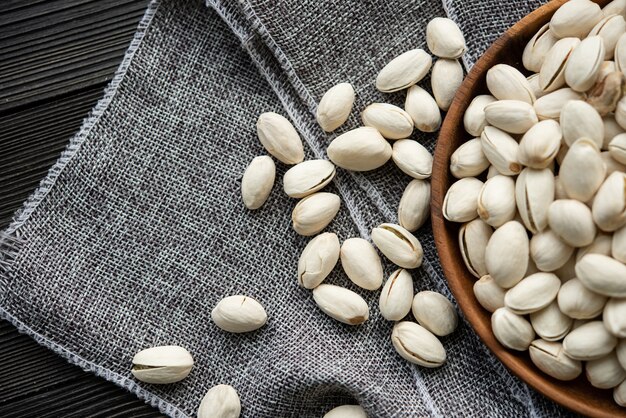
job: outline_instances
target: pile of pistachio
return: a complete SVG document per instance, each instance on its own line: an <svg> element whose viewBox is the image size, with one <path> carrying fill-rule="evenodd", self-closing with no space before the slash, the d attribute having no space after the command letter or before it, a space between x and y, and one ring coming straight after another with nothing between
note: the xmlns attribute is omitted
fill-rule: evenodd
<svg viewBox="0 0 626 418"><path fill-rule="evenodd" d="M450 221L463 223L459 232L459 244L467 269L478 279L473 288L479 303L490 312L493 332L500 343L509 349L529 352L533 363L544 373L561 380L573 380L584 372L592 386L613 390L614 401L626 407L626 218L626 103L625 88L626 58L626 0L615 0L602 9L590 0L571 0L560 7L548 23L539 30L526 46L523 55L524 68L534 73L527 78L513 66L500 64L489 69L485 78L490 94L475 97L464 114L464 127L473 138L461 145L451 156L450 171L458 180L448 190L443 206L443 214Z"/></svg>
<svg viewBox="0 0 626 418"><path fill-rule="evenodd" d="M408 361L426 367L439 367L446 361L446 351L437 337L451 334L459 323L453 304L444 296L431 290L414 293L414 283L409 271L422 265L423 252L421 244L412 233L424 224L429 215L432 156L419 142L409 139L415 128L424 132L435 132L441 125L441 110L447 110L463 77L463 69L457 59L466 51L464 36L455 23L445 18L435 18L427 26L427 43L430 50L438 58L433 66L431 56L422 49L410 50L393 59L377 74L376 89L386 93L407 89L405 109L386 103L372 103L360 113L363 126L336 136L327 148L328 159L305 160L303 144L297 131L287 118L272 112L259 115L256 128L259 140L268 153L284 165L293 165L283 176L283 188L286 195L299 200L292 210L292 225L295 232L304 236L313 236L302 252L297 267L297 283L304 288L312 290L313 299L321 311L337 321L350 325L360 325L370 318L368 302L358 293L341 286L323 283L339 261L348 278L365 291L381 290L379 298L380 315L390 321L397 321L391 335L391 341L399 355ZM323 232L336 216L341 206L341 199L337 194L320 191L334 179L337 168L359 172L377 169L391 160L412 179L405 189L398 208L399 224L384 223L372 229L371 239L381 253L398 267L383 284L384 274L380 256L372 243L362 238L348 238L341 245L335 232ZM150 383L172 383L187 377L193 365L193 358L187 350L176 345L145 349L134 357L132 372L137 379ZM249 296L236 295L223 298L211 312L214 324L226 332L243 333L260 329L268 320L266 311L259 302ZM276 166L272 157L266 155L253 158L243 175L241 186L243 202L248 209L259 209L267 200L275 182ZM323 131L332 132L341 127L351 115L356 93L350 84L342 83L333 87L322 97L317 110L317 120ZM212 387L201 402L198 414L200 418L237 418L242 410L236 390L227 384ZM345 404L327 413L326 418L366 417L363 407ZM417 85L432 68L431 84L434 97ZM411 311L417 323L406 318Z"/></svg>

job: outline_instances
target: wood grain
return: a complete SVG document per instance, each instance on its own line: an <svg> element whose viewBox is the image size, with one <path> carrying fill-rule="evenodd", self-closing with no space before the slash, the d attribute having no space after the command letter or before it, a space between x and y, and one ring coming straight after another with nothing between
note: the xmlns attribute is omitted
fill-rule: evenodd
<svg viewBox="0 0 626 418"><path fill-rule="evenodd" d="M468 272L462 260L457 240L459 225L446 221L442 214L442 204L446 191L455 180L448 169L450 156L459 145L471 138L463 129L463 115L472 98L479 94L488 94L485 84L486 71L497 63L506 63L522 70L521 57L523 49L528 41L541 26L548 22L554 11L566 0L554 0L527 16L511 28L489 48L472 69L459 89L442 127L435 152L432 182L432 200L431 207L433 230L436 244L446 278L457 301L465 316L483 341L508 369L538 391L562 405L576 412L593 417L626 417L626 409L618 407L612 399L612 391L595 389L586 380L583 376L572 382L562 382L543 374L532 363L527 352L521 353L506 349L495 338L491 330L490 314L481 307L473 295L473 285L476 279ZM598 0L599 5L605 5L610 0Z"/></svg>

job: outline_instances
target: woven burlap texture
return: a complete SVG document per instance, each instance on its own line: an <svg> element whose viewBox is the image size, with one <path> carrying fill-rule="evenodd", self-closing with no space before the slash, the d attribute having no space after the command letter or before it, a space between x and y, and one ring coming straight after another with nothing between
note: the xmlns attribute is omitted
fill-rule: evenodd
<svg viewBox="0 0 626 418"><path fill-rule="evenodd" d="M425 47L424 30L429 19L447 14L463 28L470 48L464 62L469 67L485 48L511 24L541 3L537 0L511 3L479 0L438 2L434 0L340 1L289 0L219 1L165 0L151 4L111 86L55 166L3 235L0 283L0 314L72 363L123 386L172 417L194 416L201 397L218 382L234 385L241 397L244 417L319 417L334 405L358 401L372 417L477 416L564 416L568 414L512 376L489 352L463 320L455 334L442 339L449 356L446 366L431 371L400 360L389 341L392 325L378 313L378 293L355 288L338 266L327 282L343 285L364 296L371 308L371 319L362 326L349 327L324 316L313 303L311 292L298 286L295 277L298 255L309 240L294 233L289 216L296 202L282 193L280 180L287 167L278 163L277 182L266 204L257 211L246 210L240 199L240 177L252 157L265 154L254 132L257 115L270 110L289 116L304 140L307 158L325 158L325 148L334 136L323 133L314 121L315 106L325 91L338 82L351 82L357 91L356 111L337 134L359 125L358 110L375 101L402 105L405 93L381 94L374 89L375 74L389 59L411 48ZM396 210L402 191L410 179L391 164L370 173L350 173L340 169L329 190L342 196L342 210L329 227L343 239L359 236L369 239L369 230L380 223L396 221ZM191 350L197 363L189 377L176 385L158 386L137 382L130 373L130 359L139 349L164 344L178 344ZM221 297L244 293L262 302L270 317L266 327L243 336L224 333L211 322L210 312ZM425 266L412 272L416 290L438 290L452 299L439 265L429 226L417 233L425 249ZM436 135L415 134L415 138L433 151ZM395 268L385 261L386 275Z"/></svg>

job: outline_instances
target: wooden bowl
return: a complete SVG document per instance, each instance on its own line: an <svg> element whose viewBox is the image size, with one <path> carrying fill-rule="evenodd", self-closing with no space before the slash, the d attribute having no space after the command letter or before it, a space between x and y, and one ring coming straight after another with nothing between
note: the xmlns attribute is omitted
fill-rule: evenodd
<svg viewBox="0 0 626 418"><path fill-rule="evenodd" d="M522 52L527 42L541 26L547 23L556 10L566 0L554 0L531 13L514 25L487 50L474 66L459 89L441 129L435 153L432 180L432 202L431 207L434 236L443 269L450 287L460 307L468 321L483 341L508 369L536 390L560 404L578 413L596 417L626 417L626 408L621 408L613 401L612 391L593 388L583 375L573 382L561 382L544 374L532 364L528 352L520 353L505 348L495 338L490 326L490 314L480 306L473 294L473 285L476 280L466 269L459 249L457 237L460 224L445 221L441 209L445 194L451 184L456 180L449 172L449 160L456 147L472 137L464 131L463 115L470 102L476 95L488 93L485 84L485 76L488 69L499 63L507 63L525 72L521 63ZM596 0L603 7L610 0Z"/></svg>

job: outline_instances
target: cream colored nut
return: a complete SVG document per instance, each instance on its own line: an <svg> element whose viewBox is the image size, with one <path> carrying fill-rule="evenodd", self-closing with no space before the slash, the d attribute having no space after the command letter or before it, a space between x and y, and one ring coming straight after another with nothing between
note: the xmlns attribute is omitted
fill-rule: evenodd
<svg viewBox="0 0 626 418"><path fill-rule="evenodd" d="M591 30L602 18L603 14L599 6L595 3L589 0L571 0L563 5L555 12L550 21L550 28L557 37L562 38L569 36L584 38Z"/></svg>
<svg viewBox="0 0 626 418"><path fill-rule="evenodd" d="M267 323L267 315L262 305L253 298L241 295L236 295L224 298L214 308L211 313L212 319L217 326L225 331L233 333L241 333L250 332L258 329Z"/></svg>
<svg viewBox="0 0 626 418"><path fill-rule="evenodd" d="M488 242L491 237L493 231L490 226L480 219L475 219L462 225L459 231L459 246L461 250L462 257L470 273L476 277L479 278L487 274L485 259L485 250Z"/></svg>
<svg viewBox="0 0 626 418"><path fill-rule="evenodd" d="M617 230L626 224L626 173L616 171L610 174L598 190L593 202L592 209L593 219L600 229L609 232Z"/></svg>
<svg viewBox="0 0 626 418"><path fill-rule="evenodd" d="M434 63L431 75L431 85L434 97L440 109L444 111L448 110L457 91L463 80L463 69L460 63L455 59L439 59Z"/></svg>
<svg viewBox="0 0 626 418"><path fill-rule="evenodd" d="M270 156L258 156L253 159L243 174L241 186L242 198L245 205L248 209L257 209L263 205L269 196L275 180L276 167Z"/></svg>
<svg viewBox="0 0 626 418"><path fill-rule="evenodd" d="M465 40L463 34L455 22L447 18L436 17L429 22L426 29L426 40L429 50L435 55L442 58L459 58L465 53L466 49Z"/></svg>
<svg viewBox="0 0 626 418"><path fill-rule="evenodd" d="M591 319L596 317L601 314L607 301L607 297L596 293L586 288L579 279L575 278L562 284L557 297L559 308L565 315L575 319Z"/></svg>
<svg viewBox="0 0 626 418"><path fill-rule="evenodd" d="M346 122L351 112L355 98L355 92L351 84L347 83L340 83L328 90L324 95L320 101L317 110L317 122L324 131L331 132L338 128Z"/></svg>
<svg viewBox="0 0 626 418"><path fill-rule="evenodd" d="M553 272L561 279L562 283L564 283L576 277L575 269L576 257L574 253L563 266Z"/></svg>
<svg viewBox="0 0 626 418"><path fill-rule="evenodd" d="M553 301L546 307L530 314L530 322L538 336L547 341L558 341L565 337L571 329L574 320L561 312L557 302Z"/></svg>
<svg viewBox="0 0 626 418"><path fill-rule="evenodd" d="M299 135L291 123L283 116L273 112L268 112L260 115L256 123L258 137L261 143L268 152L280 161L286 164L296 164L302 162L304 158L304 154L303 145Z"/></svg>
<svg viewBox="0 0 626 418"><path fill-rule="evenodd" d="M560 166L559 177L568 196L583 202L590 200L604 181L606 173L606 167L601 157L598 146L593 140L586 138L581 138L571 145Z"/></svg>
<svg viewBox="0 0 626 418"><path fill-rule="evenodd" d="M304 198L297 203L292 212L292 225L294 230L299 234L305 236L310 236L315 235L323 230L334 218L339 210L341 200L338 196L332 193L318 192Z"/></svg>
<svg viewBox="0 0 626 418"><path fill-rule="evenodd" d="M340 255L342 267L350 280L357 285L367 290L373 290L377 289L381 286L383 279L383 271L380 258L374 247L367 241L361 238L351 238L344 241L341 247Z"/></svg>
<svg viewBox="0 0 626 418"><path fill-rule="evenodd" d="M392 156L394 162L402 172L416 179L425 179L430 177L432 173L433 158L429 151L422 145L418 142L410 139L401 139L393 143Z"/></svg>
<svg viewBox="0 0 626 418"><path fill-rule="evenodd" d="M619 338L626 338L626 298L611 298L605 306L603 313L603 320L606 328L614 335Z"/></svg>
<svg viewBox="0 0 626 418"><path fill-rule="evenodd" d="M402 269L398 269L391 274L382 289L379 301L379 306L381 314L386 320L393 321L398 321L405 317L410 311L413 298L413 281L409 271Z"/></svg>
<svg viewBox="0 0 626 418"><path fill-rule="evenodd" d="M626 97L622 97L618 102L616 107L614 116L617 123L624 129L626 129Z"/></svg>
<svg viewBox="0 0 626 418"><path fill-rule="evenodd" d="M488 179L501 174L494 165L489 165L489 167L487 173L487 179Z"/></svg>
<svg viewBox="0 0 626 418"><path fill-rule="evenodd" d="M401 198L398 208L398 218L400 226L412 232L417 230L425 223L429 216L430 210L430 200L431 192L430 183L425 180L414 179L406 187Z"/></svg>
<svg viewBox="0 0 626 418"><path fill-rule="evenodd" d="M616 231L610 239L609 242L611 246L610 247L607 255L610 255L617 260L623 263L626 263L626 227L622 227Z"/></svg>
<svg viewBox="0 0 626 418"><path fill-rule="evenodd" d="M608 115L603 117L604 134L603 139L603 143L601 149L604 150L608 150L609 143L614 137L620 134L624 133L624 131L615 120L614 115Z"/></svg>
<svg viewBox="0 0 626 418"><path fill-rule="evenodd" d="M557 296L561 283L558 277L551 273L540 272L531 275L523 279L508 291L505 296L505 305L510 311L519 315L523 315L538 311L549 305Z"/></svg>
<svg viewBox="0 0 626 418"><path fill-rule="evenodd" d="M545 58L539 73L539 84L542 89L547 92L552 92L564 86L565 84L565 70L568 59L576 48L580 43L580 39L573 37L566 37L556 42L548 52Z"/></svg>
<svg viewBox="0 0 626 418"><path fill-rule="evenodd" d="M596 109L600 115L604 116L616 110L616 108L621 97L624 85L624 77L622 73L617 71L608 74L598 81L595 84L592 88L587 91L586 96L586 102Z"/></svg>
<svg viewBox="0 0 626 418"><path fill-rule="evenodd" d="M614 54L614 59L616 67L616 70L621 72L626 76L626 32L619 37L615 47Z"/></svg>
<svg viewBox="0 0 626 418"><path fill-rule="evenodd" d="M623 279L626 277L626 266L613 258L604 255L596 254L587 254L578 261L576 265L576 273L581 282L589 289L595 292L605 296L621 298L626 296L626 280Z"/></svg>
<svg viewBox="0 0 626 418"><path fill-rule="evenodd" d="M572 146L579 138L589 138L601 149L604 135L604 126L602 118L596 110L589 104L581 100L573 100L566 103L561 110L560 121L560 125L564 141L568 146Z"/></svg>
<svg viewBox="0 0 626 418"><path fill-rule="evenodd" d="M298 164L287 171L283 177L283 185L285 193L290 197L301 198L309 195L320 190L330 183L334 177L336 172L335 167L331 162L324 160L309 160Z"/></svg>
<svg viewBox="0 0 626 418"><path fill-rule="evenodd" d="M350 325L358 325L363 323L369 319L369 308L367 302L359 295L345 288L328 284L321 284L313 290L313 296L314 300L318 306L325 314L338 321Z"/></svg>
<svg viewBox="0 0 626 418"><path fill-rule="evenodd" d="M550 229L545 230L533 235L530 241L530 255L538 269L545 272L550 272L556 270L561 267L567 262L574 252L574 248L563 241Z"/></svg>
<svg viewBox="0 0 626 418"><path fill-rule="evenodd" d="M470 221L478 216L477 209L477 202L478 196L483 186L483 182L473 177L467 177L459 180L451 185L446 194L443 204L442 213L447 220L455 222L466 222Z"/></svg>
<svg viewBox="0 0 626 418"><path fill-rule="evenodd" d="M378 74L376 81L376 88L382 92L393 92L408 88L421 80L430 70L432 63L430 55L421 49L413 49L402 54L396 57L387 64Z"/></svg>
<svg viewBox="0 0 626 418"><path fill-rule="evenodd" d="M554 200L555 186L553 172L549 169L538 169L526 168L519 175L516 182L516 201L519 213L527 229L534 233L540 232L546 228L548 224L548 214L549 208Z"/></svg>
<svg viewBox="0 0 626 418"><path fill-rule="evenodd" d="M558 122L551 120L543 120L530 128L524 135L519 144L518 157L519 163L529 167L540 169L548 167L554 160L560 148L562 137L561 128Z"/></svg>
<svg viewBox="0 0 626 418"><path fill-rule="evenodd" d="M602 10L603 16L609 16L615 14L619 15L626 16L626 0L613 0L606 5Z"/></svg>
<svg viewBox="0 0 626 418"><path fill-rule="evenodd" d="M499 100L517 100L532 104L535 100L532 90L526 78L518 69L506 64L497 64L488 70L486 77L486 82L488 89L493 96Z"/></svg>
<svg viewBox="0 0 626 418"><path fill-rule="evenodd" d="M593 27L588 36L598 36L602 38L605 50L604 60L613 59L615 47L619 38L626 30L626 22L623 16L616 14L608 14Z"/></svg>
<svg viewBox="0 0 626 418"><path fill-rule="evenodd" d="M560 115L563 106L570 100L579 100L583 98L583 95L569 88L562 88L549 93L536 100L534 104L535 112L540 120L547 119L558 119Z"/></svg>
<svg viewBox="0 0 626 418"><path fill-rule="evenodd" d="M312 289L321 284L334 268L339 258L340 252L340 245L337 235L333 233L323 233L313 238L306 246L301 254L298 264L298 281L300 285L308 289Z"/></svg>
<svg viewBox="0 0 626 418"><path fill-rule="evenodd" d="M626 134L623 133L616 136L609 142L608 147L609 152L612 158L618 162L622 164L626 164Z"/></svg>
<svg viewBox="0 0 626 418"><path fill-rule="evenodd" d="M365 108L361 115L362 121L365 126L369 126L378 130L383 137L390 139L399 139L409 137L413 130L413 121L407 112L400 108L394 105L386 103L373 103Z"/></svg>
<svg viewBox="0 0 626 418"><path fill-rule="evenodd" d="M615 72L616 70L615 62L612 60L606 60L602 63L598 76L598 82L602 80L611 73ZM611 54L613 53L611 50Z"/></svg>
<svg viewBox="0 0 626 418"><path fill-rule="evenodd" d="M475 297L483 308L492 313L498 309L504 307L504 299L506 290L499 286L491 276L485 275L474 283L473 290Z"/></svg>
<svg viewBox="0 0 626 418"><path fill-rule="evenodd" d="M497 309L492 315L491 320L492 329L497 340L504 346L510 349L521 351L526 351L529 347L535 337L535 333L530 323L525 318L514 313L505 307Z"/></svg>
<svg viewBox="0 0 626 418"><path fill-rule="evenodd" d="M537 99L543 96L546 92L543 91L540 86L539 81L539 75L538 73L534 73L527 77L527 80L532 91L536 99Z"/></svg>
<svg viewBox="0 0 626 418"><path fill-rule="evenodd" d="M486 247L485 254L486 267L489 274L496 282L500 286L504 288L510 288L514 286L523 278L528 266L529 254L529 241L525 228L518 221L509 221L497 229L492 235Z"/></svg>
<svg viewBox="0 0 626 418"><path fill-rule="evenodd" d="M517 100L500 100L495 102L488 104L484 109L486 119L489 124L510 133L517 134L523 134L535 124L539 121L532 105L533 104Z"/></svg>
<svg viewBox="0 0 626 418"><path fill-rule="evenodd" d="M372 230L371 236L374 243L383 254L391 261L400 267L411 269L419 267L422 263L423 257L423 250L421 244L415 236L401 226L389 223L383 223Z"/></svg>
<svg viewBox="0 0 626 418"><path fill-rule="evenodd" d="M491 226L498 227L511 220L513 220L516 214L515 191L515 182L512 178L507 176L497 175L487 180L484 184L477 198L477 210L479 217Z"/></svg>
<svg viewBox="0 0 626 418"><path fill-rule="evenodd" d="M553 232L566 243L574 247L582 247L592 243L596 233L596 229L591 212L586 205L576 200L569 199L555 200L550 206L548 212L548 223Z"/></svg>
<svg viewBox="0 0 626 418"><path fill-rule="evenodd" d="M405 103L405 109L412 119L416 128L423 132L433 132L439 129L441 122L441 116L439 108L433 97L425 90L418 86L411 86L407 92Z"/></svg>
<svg viewBox="0 0 626 418"><path fill-rule="evenodd" d="M562 183L558 175L554 178L555 186L555 199L567 199L569 198L563 187Z"/></svg>
<svg viewBox="0 0 626 418"><path fill-rule="evenodd" d="M222 384L212 387L206 394L202 400L198 410L198 418L239 418L241 411L241 405L239 397L236 391L232 386Z"/></svg>
<svg viewBox="0 0 626 418"><path fill-rule="evenodd" d="M166 384L178 382L188 376L193 366L194 362L193 358L189 352L184 348L179 346L159 346L142 350L135 355L132 361L133 365L131 372L135 378L146 383L159 384Z"/></svg>
<svg viewBox="0 0 626 418"><path fill-rule="evenodd" d="M587 361L601 358L609 354L617 346L617 338L608 332L601 321L591 321L573 330L567 335L563 341L563 347L566 355L575 360Z"/></svg>
<svg viewBox="0 0 626 418"><path fill-rule="evenodd" d="M541 27L528 43L523 51L522 60L524 67L529 70L537 73L539 72L547 54L553 45L557 42L558 38L553 35L549 28L549 23Z"/></svg>
<svg viewBox="0 0 626 418"><path fill-rule="evenodd" d="M616 348L616 352L618 360L621 366L626 370L626 339L621 339L618 344Z"/></svg>
<svg viewBox="0 0 626 418"><path fill-rule="evenodd" d="M519 144L507 133L495 127L486 126L481 135L481 142L483 151L486 157L489 161L501 174L508 175L518 175L522 168L517 158L518 154Z"/></svg>
<svg viewBox="0 0 626 418"><path fill-rule="evenodd" d="M576 254L576 261L580 260L584 255L589 254L601 254L611 256L612 252L612 241L613 239L611 235L601 232L599 232L594 239L594 240L590 245L585 247L579 248Z"/></svg>
<svg viewBox="0 0 626 418"><path fill-rule="evenodd" d="M613 398L614 400L619 406L626 407L626 381L624 381L618 386L614 388L613 394Z"/></svg>
<svg viewBox="0 0 626 418"><path fill-rule="evenodd" d="M601 157L604 162L607 169L607 177L616 172L626 172L626 166L621 164L612 158L609 152L606 151L601 153Z"/></svg>
<svg viewBox="0 0 626 418"><path fill-rule="evenodd" d="M451 334L456 328L458 324L458 317L455 309L452 303L444 296L439 293L431 291L422 291L417 293L413 299L412 306L412 313L418 323L429 331L438 336L445 336Z"/></svg>
<svg viewBox="0 0 626 418"><path fill-rule="evenodd" d="M492 95L480 95L473 98L465 112L463 120L465 129L471 136L479 137L487 123L485 118L484 109L487 104L497 101Z"/></svg>
<svg viewBox="0 0 626 418"><path fill-rule="evenodd" d="M566 66L564 72L565 81L569 87L576 91L584 92L591 88L596 82L601 66L604 60L605 50L603 39L599 36L589 36L581 41L581 42L573 51L567 60Z"/></svg>
<svg viewBox="0 0 626 418"><path fill-rule="evenodd" d="M369 127L360 127L347 132L335 138L330 144L327 149L328 156L333 163L342 168L354 171L366 171L373 170L382 166L390 159L392 152L391 146L375 128Z"/></svg>
<svg viewBox="0 0 626 418"><path fill-rule="evenodd" d="M565 354L561 343L557 342L550 342L539 339L532 342L529 348L529 351L532 362L543 372L550 376L559 380L566 381L572 380L579 376L582 372L582 364L580 361L571 359Z"/></svg>
<svg viewBox="0 0 626 418"><path fill-rule="evenodd" d="M325 414L323 418L368 418L363 408L358 405L343 405L335 408Z"/></svg>
<svg viewBox="0 0 626 418"><path fill-rule="evenodd" d="M480 138L474 138L462 144L454 151L450 158L450 170L453 176L457 178L472 177L478 176L488 168L490 164L483 152Z"/></svg>
<svg viewBox="0 0 626 418"><path fill-rule="evenodd" d="M439 367L445 363L446 359L446 352L440 341L431 332L419 325L413 322L403 321L396 324L393 329L391 337L392 343L399 355L406 360L424 367L432 368Z"/></svg>

